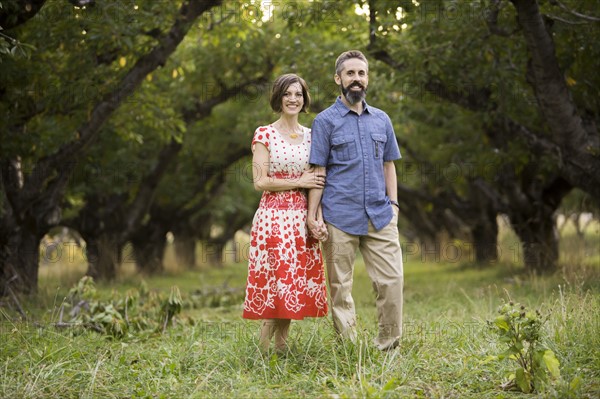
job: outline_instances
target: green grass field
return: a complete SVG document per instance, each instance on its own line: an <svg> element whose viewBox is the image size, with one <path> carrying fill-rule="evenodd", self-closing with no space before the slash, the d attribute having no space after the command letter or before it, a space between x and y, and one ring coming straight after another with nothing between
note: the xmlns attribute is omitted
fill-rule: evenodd
<svg viewBox="0 0 600 399"><path fill-rule="evenodd" d="M417 255L405 263L404 335L400 347L392 352L378 352L371 343L377 331L374 295L362 261L356 267L354 293L359 319L359 341L355 344L337 341L330 318L312 319L292 323L289 352L283 356L261 354L257 346L258 322L241 319L241 296L234 294L221 306L185 308L174 326L163 333L131 334L121 339L113 339L93 331L76 328L56 329L50 324L57 321L59 307L70 285L78 280L82 272L81 265L54 265L54 272L42 272L40 295L22 305L29 311L30 321L20 322L9 309L2 310L0 361L0 398L194 398L296 398L514 398L551 397L596 398L600 395L600 293L597 237L591 236L590 256L580 256L581 247L562 257L563 270L550 277L527 276L520 266L503 262L481 269L468 262L424 261ZM549 318L544 326L545 344L553 350L560 362L561 377L541 393L524 394L499 388L513 366L507 361L489 361L487 357L501 353L504 348L486 326L486 321L495 318L497 306L509 298L540 311ZM197 271L175 272L144 280L150 290L167 291L177 285L185 297L196 290L222 286L244 289L246 266L241 262L220 269L206 268ZM139 285L140 279L129 271L113 286L99 286L100 293L107 296L114 290L121 292Z"/></svg>

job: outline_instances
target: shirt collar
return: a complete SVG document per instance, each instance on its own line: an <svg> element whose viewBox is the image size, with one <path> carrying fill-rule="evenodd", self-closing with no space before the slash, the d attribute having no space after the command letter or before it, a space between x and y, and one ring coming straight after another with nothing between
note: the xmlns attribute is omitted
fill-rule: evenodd
<svg viewBox="0 0 600 399"><path fill-rule="evenodd" d="M343 116L344 116L350 112L352 111L345 105L341 99L341 96L338 96L335 103L335 106L338 111ZM362 101L363 109L363 113L365 112L370 113L368 104L367 104L365 100Z"/></svg>

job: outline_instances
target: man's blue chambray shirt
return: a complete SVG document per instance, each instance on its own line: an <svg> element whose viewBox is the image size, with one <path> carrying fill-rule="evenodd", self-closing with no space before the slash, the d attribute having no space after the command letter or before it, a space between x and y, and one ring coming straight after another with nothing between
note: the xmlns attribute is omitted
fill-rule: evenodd
<svg viewBox="0 0 600 399"><path fill-rule="evenodd" d="M382 110L369 106L363 100L363 113L359 115L347 108L339 96L334 104L317 115L312 125L312 140L309 163L326 167L326 181L322 198L323 219L346 233L354 235L367 235L369 218L377 231L383 229L393 218L393 209L387 196L383 170L383 162L397 160L401 157L394 131L389 116Z"/></svg>

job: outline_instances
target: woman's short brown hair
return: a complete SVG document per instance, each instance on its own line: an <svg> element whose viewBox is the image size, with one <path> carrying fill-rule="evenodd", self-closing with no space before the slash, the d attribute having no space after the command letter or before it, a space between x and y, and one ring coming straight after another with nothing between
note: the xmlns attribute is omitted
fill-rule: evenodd
<svg viewBox="0 0 600 399"><path fill-rule="evenodd" d="M270 100L270 105L273 110L278 113L282 112L282 100L285 93L289 86L295 83L299 83L302 89L302 91L304 102L301 112L307 112L311 102L307 84L302 78L295 74L285 74L278 77L273 84Z"/></svg>

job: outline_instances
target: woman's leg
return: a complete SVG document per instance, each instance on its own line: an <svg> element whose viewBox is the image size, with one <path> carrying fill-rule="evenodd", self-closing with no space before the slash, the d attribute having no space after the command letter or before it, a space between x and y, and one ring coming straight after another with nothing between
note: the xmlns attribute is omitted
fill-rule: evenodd
<svg viewBox="0 0 600 399"><path fill-rule="evenodd" d="M265 351L265 352L269 350L271 340L277 329L277 319L266 319L262 321L260 330L259 339L259 345L261 350Z"/></svg>
<svg viewBox="0 0 600 399"><path fill-rule="evenodd" d="M287 341L291 319L276 319L275 340L275 349L279 351L284 351L287 347Z"/></svg>

